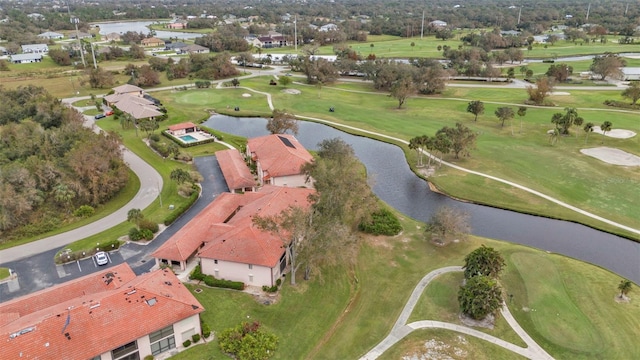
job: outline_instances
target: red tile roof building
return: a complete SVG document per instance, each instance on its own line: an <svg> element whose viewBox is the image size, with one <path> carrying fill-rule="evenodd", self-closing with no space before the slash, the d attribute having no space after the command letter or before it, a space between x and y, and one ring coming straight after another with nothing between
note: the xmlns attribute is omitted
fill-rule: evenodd
<svg viewBox="0 0 640 360"><path fill-rule="evenodd" d="M252 218L256 216L274 216L291 206L309 207L308 196L314 193L314 189L300 188L285 188L266 185L258 191L241 194L223 193L152 254L158 262L178 264L184 269L187 261L193 259L196 255L200 257L203 273L213 275L217 278L244 282L249 285L261 286L265 285L272 286L281 275L287 265L283 240L275 235L258 229L253 223Z"/></svg>
<svg viewBox="0 0 640 360"><path fill-rule="evenodd" d="M305 164L313 161L313 157L298 141L293 135L285 134L275 134L249 139L247 145L247 155L256 163L257 167L258 179L261 184L268 184L280 186L297 187L312 187L312 182L303 172L301 168Z"/></svg>
<svg viewBox="0 0 640 360"><path fill-rule="evenodd" d="M183 341L200 331L199 314L204 310L202 306L171 271L164 269L136 276L128 265L124 263L11 301L0 304L0 335L3 339L0 348L0 359L117 359L137 353L140 359L151 354L156 355L169 350L180 348Z"/></svg>
<svg viewBox="0 0 640 360"><path fill-rule="evenodd" d="M229 149L216 152L215 154L229 190L232 193L250 191L255 191L256 184L256 180L245 162L240 152L236 149Z"/></svg>

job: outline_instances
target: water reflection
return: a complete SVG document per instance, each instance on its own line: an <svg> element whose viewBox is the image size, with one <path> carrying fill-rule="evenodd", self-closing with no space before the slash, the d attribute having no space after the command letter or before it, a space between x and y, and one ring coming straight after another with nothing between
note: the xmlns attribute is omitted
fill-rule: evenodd
<svg viewBox="0 0 640 360"><path fill-rule="evenodd" d="M640 244L623 238L574 223L556 220L484 206L457 201L440 194L430 191L426 182L417 177L410 169L402 151L396 146L367 138L348 134L325 125L301 121L297 138L307 149L316 149L318 143L325 139L338 137L351 144L360 161L366 166L368 174L373 180L373 191L381 199L401 212L418 220L427 221L440 206L445 205L461 209L469 213L473 233L481 236L509 241L559 253L599 265L628 278L636 283L640 283L640 266L638 262L640 254ZM202 125L225 132L247 137L254 137L268 134L266 127L267 120L262 118L237 118L220 115L214 115Z"/></svg>

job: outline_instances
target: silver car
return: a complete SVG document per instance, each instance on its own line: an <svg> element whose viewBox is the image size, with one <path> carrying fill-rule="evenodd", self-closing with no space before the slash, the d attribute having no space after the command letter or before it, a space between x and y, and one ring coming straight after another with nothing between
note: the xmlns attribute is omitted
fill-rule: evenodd
<svg viewBox="0 0 640 360"><path fill-rule="evenodd" d="M109 260L107 254L104 252L99 252L94 255L94 256L96 263L100 266L108 264Z"/></svg>

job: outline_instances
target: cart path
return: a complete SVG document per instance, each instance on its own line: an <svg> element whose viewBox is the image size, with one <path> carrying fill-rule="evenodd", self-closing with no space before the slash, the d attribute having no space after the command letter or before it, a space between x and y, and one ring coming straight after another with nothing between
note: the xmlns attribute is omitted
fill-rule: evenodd
<svg viewBox="0 0 640 360"><path fill-rule="evenodd" d="M379 343L365 355L360 358L360 360L371 360L376 359L386 351L409 334L415 330L428 328L443 329L454 331L478 338L487 341L530 359L540 359L549 360L554 359L535 342L520 326L510 312L507 306L503 304L501 311L502 315L511 327L522 339L527 345L526 349L485 333L469 327L445 322L430 320L426 320L418 321L407 324L409 318L425 289L431 281L442 274L454 272L459 272L463 270L461 266L451 266L434 270L423 277L414 289L410 297L388 336Z"/></svg>

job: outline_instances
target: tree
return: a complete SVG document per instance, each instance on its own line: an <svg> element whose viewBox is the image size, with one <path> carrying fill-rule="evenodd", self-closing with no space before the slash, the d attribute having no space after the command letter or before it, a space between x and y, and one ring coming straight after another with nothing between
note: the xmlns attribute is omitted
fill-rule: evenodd
<svg viewBox="0 0 640 360"><path fill-rule="evenodd" d="M507 76L510 80L511 79L515 78L515 72L514 68L509 68L507 71Z"/></svg>
<svg viewBox="0 0 640 360"><path fill-rule="evenodd" d="M520 132L522 132L522 127L523 123L522 121L525 116L526 116L527 109L528 108L524 106L520 106L518 109L517 114L519 116L520 120Z"/></svg>
<svg viewBox="0 0 640 360"><path fill-rule="evenodd" d="M620 299L623 299L628 293L632 288L632 282L626 279L622 279L624 280L621 280L618 286L618 290L620 290L620 296L619 294Z"/></svg>
<svg viewBox="0 0 640 360"><path fill-rule="evenodd" d="M504 121L512 119L515 115L514 110L510 107L500 107L495 110L495 114L498 119L501 120L501 127L504 127Z"/></svg>
<svg viewBox="0 0 640 360"><path fill-rule="evenodd" d="M288 76L280 76L279 79L279 83L285 88L292 83L293 80Z"/></svg>
<svg viewBox="0 0 640 360"><path fill-rule="evenodd" d="M636 105L637 102L640 98L640 81L631 81L626 89L622 92L622 96L625 98L631 99L632 101L632 105Z"/></svg>
<svg viewBox="0 0 640 360"><path fill-rule="evenodd" d="M435 35L436 39L441 39L444 41L454 37L453 31L451 29L447 28L440 28L435 31Z"/></svg>
<svg viewBox="0 0 640 360"><path fill-rule="evenodd" d="M175 168L177 169L172 170L170 174L170 179L174 180L175 181L179 184L192 180L191 176L188 171L185 170L180 168Z"/></svg>
<svg viewBox="0 0 640 360"><path fill-rule="evenodd" d="M530 69L525 65L523 65L519 67L519 70L522 76L524 77L527 72Z"/></svg>
<svg viewBox="0 0 640 360"><path fill-rule="evenodd" d="M466 111L475 115L474 120L475 121L477 121L478 115L480 115L484 113L484 104L482 101L476 100L477 101L472 101L468 103L467 109Z"/></svg>
<svg viewBox="0 0 640 360"><path fill-rule="evenodd" d="M465 285L461 286L458 295L458 299L461 311L476 320L480 320L491 314L495 314L502 306L502 290L495 279L481 275L472 277L466 281Z"/></svg>
<svg viewBox="0 0 640 360"><path fill-rule="evenodd" d="M621 79L623 75L621 68L625 66L626 62L618 54L608 53L608 52L602 55L598 55L594 58L590 68L593 74L599 75L601 78L601 80L605 80L606 77L610 77L616 79Z"/></svg>
<svg viewBox="0 0 640 360"><path fill-rule="evenodd" d="M135 209L130 209L127 214L127 221L134 223L137 227L138 227L140 223L144 218L144 214L143 216L141 209L137 209L133 208Z"/></svg>
<svg viewBox="0 0 640 360"><path fill-rule="evenodd" d="M240 84L240 82L238 78L234 78L231 80L231 84L235 87L237 88Z"/></svg>
<svg viewBox="0 0 640 360"><path fill-rule="evenodd" d="M396 98L398 101L398 109L400 109L405 102L407 98L413 95L418 91L411 77L403 77L403 78L396 80L393 84L390 90L390 96Z"/></svg>
<svg viewBox="0 0 640 360"><path fill-rule="evenodd" d="M446 126L438 131L436 135L444 133L451 143L451 152L453 150L455 159L459 159L460 153L464 156L469 156L470 152L475 146L477 134L461 123L456 123L456 126L452 128Z"/></svg>
<svg viewBox="0 0 640 360"><path fill-rule="evenodd" d="M583 129L585 132L586 133L585 138L585 145L587 144L588 138L590 133L593 132L593 129L595 125L591 122L587 122L584 126Z"/></svg>
<svg viewBox="0 0 640 360"><path fill-rule="evenodd" d="M431 239L435 242L443 245L447 244L455 238L460 239L465 239L470 231L469 218L468 214L458 209L442 205L430 219L426 227L427 233L431 235Z"/></svg>
<svg viewBox="0 0 640 360"><path fill-rule="evenodd" d="M527 92L529 96L529 100L535 104L539 105L543 104L545 99L553 90L554 85L552 80L547 77L541 77L536 80L535 86L527 86Z"/></svg>
<svg viewBox="0 0 640 360"><path fill-rule="evenodd" d="M142 130L146 132L149 137L152 133L159 128L159 124L158 124L157 120L156 120L152 118L147 118L140 121L139 125Z"/></svg>
<svg viewBox="0 0 640 360"><path fill-rule="evenodd" d="M577 109L573 108L565 108L565 114L559 113L553 114L551 122L555 124L557 129L561 135L568 135L570 127L574 125L580 126L583 122L583 118L578 115Z"/></svg>
<svg viewBox="0 0 640 360"><path fill-rule="evenodd" d="M612 130L612 123L609 121L604 121L602 125L600 125L600 127L602 131L602 143L604 143L604 141L606 133Z"/></svg>
<svg viewBox="0 0 640 360"><path fill-rule="evenodd" d="M573 72L573 67L566 64L552 64L548 69L545 75L549 77L554 78L556 82L566 82Z"/></svg>
<svg viewBox="0 0 640 360"><path fill-rule="evenodd" d="M242 360L266 360L272 357L275 353L278 343L278 338L273 334L262 330L259 322L250 323L245 322L233 328L226 329L220 332L218 340L219 347L224 353L232 355L235 359Z"/></svg>
<svg viewBox="0 0 640 360"><path fill-rule="evenodd" d="M58 65L62 66L66 66L71 65L71 58L68 51L67 51L60 49L50 49L48 53L49 57Z"/></svg>
<svg viewBox="0 0 640 360"><path fill-rule="evenodd" d="M150 65L143 65L137 69L136 76L134 82L136 84L139 86L149 87L154 86L160 84L160 74L156 71L152 69Z"/></svg>
<svg viewBox="0 0 640 360"><path fill-rule="evenodd" d="M440 167L442 164L442 160L443 156L451 151L452 143L447 134L443 132L437 133L433 139L432 137L432 146L435 151L440 153ZM429 145L429 143L426 144Z"/></svg>
<svg viewBox="0 0 640 360"><path fill-rule="evenodd" d="M92 88L100 88L111 87L115 82L114 76L111 72L104 70L100 67L94 69L93 68L87 69L88 78L81 80L81 83L85 83L88 82Z"/></svg>
<svg viewBox="0 0 640 360"><path fill-rule="evenodd" d="M426 144L428 140L428 136L422 135L424 136L417 136L413 138L410 139L408 147L412 150L415 150L417 154L418 158L418 162L417 166L420 167L422 166L423 149Z"/></svg>
<svg viewBox="0 0 640 360"><path fill-rule="evenodd" d="M484 244L470 253L465 257L464 273L465 278L468 279L472 277L481 275L493 278L498 278L500 274L506 265L505 261L500 252L490 247L486 247Z"/></svg>
<svg viewBox="0 0 640 360"><path fill-rule="evenodd" d="M283 108L282 110L274 109L272 113L272 117L267 121L266 129L272 134L283 134L290 130L296 136L298 132L298 123L294 115L286 112Z"/></svg>

